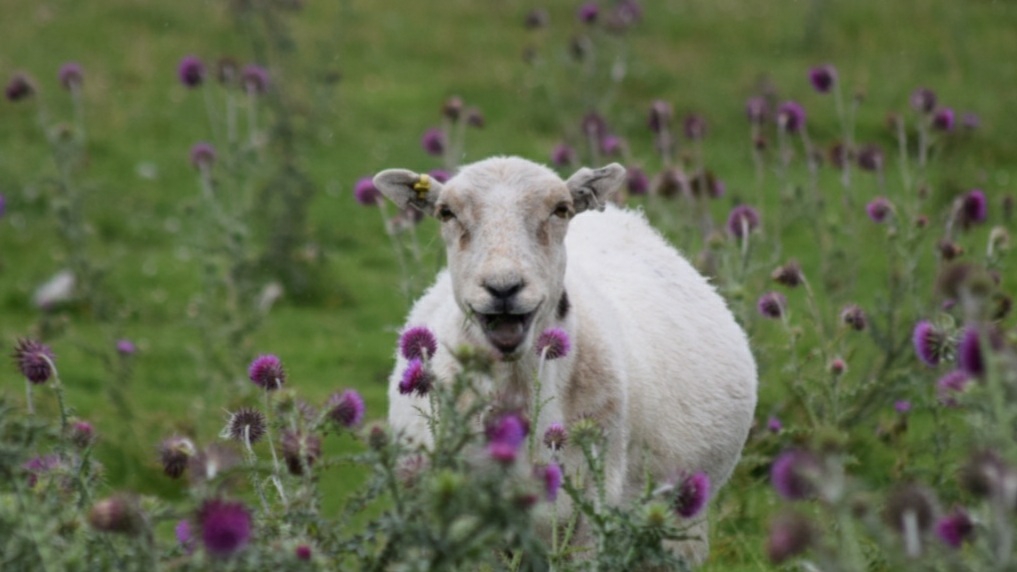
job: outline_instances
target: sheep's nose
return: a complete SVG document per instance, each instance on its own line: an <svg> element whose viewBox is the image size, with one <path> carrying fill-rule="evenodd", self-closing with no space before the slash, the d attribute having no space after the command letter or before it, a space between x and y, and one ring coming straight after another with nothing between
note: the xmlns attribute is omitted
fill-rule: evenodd
<svg viewBox="0 0 1017 572"><path fill-rule="evenodd" d="M525 285L523 281L508 283L494 283L486 282L482 284L483 288L493 297L498 300L506 301L510 299L520 291Z"/></svg>

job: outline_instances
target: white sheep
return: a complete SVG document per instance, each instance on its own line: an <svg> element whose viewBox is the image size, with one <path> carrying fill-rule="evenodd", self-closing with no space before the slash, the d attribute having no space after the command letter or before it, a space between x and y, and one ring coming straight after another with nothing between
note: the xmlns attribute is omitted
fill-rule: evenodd
<svg viewBox="0 0 1017 572"><path fill-rule="evenodd" d="M582 168L565 182L548 168L520 158L496 157L466 166L444 184L407 170L386 170L374 177L376 187L400 207L412 205L439 218L449 266L412 309L406 325L430 327L441 342L431 364L438 380L452 379L458 367L448 350L466 344L488 347L500 355L486 389L501 396L515 395L529 404L539 358L534 349L535 338L548 327L563 328L574 346L566 357L545 363L541 376L541 401L548 400L534 426L540 436L551 422L571 423L586 415L606 429L606 488L610 502L623 502L639 493L648 471L660 483L682 472L706 471L715 491L729 478L746 440L756 404L757 369L745 335L722 300L709 283L652 228L642 214L608 205L608 198L623 182L626 170L616 163L596 170ZM399 393L398 386L407 363L400 355L390 381L389 423L395 430L427 440L430 434L420 410L429 400ZM703 562L708 552L705 510L690 531L701 540L684 542L676 548L692 562ZM580 465L577 452L566 447L565 471Z"/></svg>

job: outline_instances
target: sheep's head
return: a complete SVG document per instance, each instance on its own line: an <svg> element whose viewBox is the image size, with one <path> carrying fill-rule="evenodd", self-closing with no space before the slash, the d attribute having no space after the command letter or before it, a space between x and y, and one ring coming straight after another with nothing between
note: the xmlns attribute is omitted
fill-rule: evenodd
<svg viewBox="0 0 1017 572"><path fill-rule="evenodd" d="M443 184L411 171L394 169L381 172L373 179L377 188L400 207L411 205L440 219L456 301L472 320L470 326L506 357L517 356L531 348L535 337L535 324L542 327L552 320L563 295L566 258L564 239L571 217L589 209L602 210L609 194L616 190L624 179L625 169L616 163L594 170L582 168L565 182L548 168L519 158L493 158L464 167L451 179Z"/></svg>

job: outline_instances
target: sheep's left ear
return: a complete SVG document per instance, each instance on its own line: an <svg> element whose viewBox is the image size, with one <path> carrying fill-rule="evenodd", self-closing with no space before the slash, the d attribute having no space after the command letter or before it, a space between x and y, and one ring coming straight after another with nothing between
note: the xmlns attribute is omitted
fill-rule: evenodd
<svg viewBox="0 0 1017 572"><path fill-rule="evenodd" d="M625 168L617 163L613 163L597 169L581 168L565 182L572 196L574 209L577 214L584 211L592 209L602 211L605 207L607 200L623 183L626 172Z"/></svg>
<svg viewBox="0 0 1017 572"><path fill-rule="evenodd" d="M374 185L380 192L391 200L401 209L411 205L427 214L432 214L435 204L442 188L441 183L426 174L420 174L404 169L388 169L377 174L373 179Z"/></svg>

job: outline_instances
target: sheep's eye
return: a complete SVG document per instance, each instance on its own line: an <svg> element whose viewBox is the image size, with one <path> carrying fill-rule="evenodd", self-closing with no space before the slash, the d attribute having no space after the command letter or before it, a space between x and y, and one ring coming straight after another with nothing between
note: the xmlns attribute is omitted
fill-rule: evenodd
<svg viewBox="0 0 1017 572"><path fill-rule="evenodd" d="M438 208L437 215L439 219L443 222L450 220L455 218L455 214L446 206L442 206Z"/></svg>
<svg viewBox="0 0 1017 572"><path fill-rule="evenodd" d="M553 215L562 218L569 218L572 214L572 208L566 203L560 203L553 212Z"/></svg>

